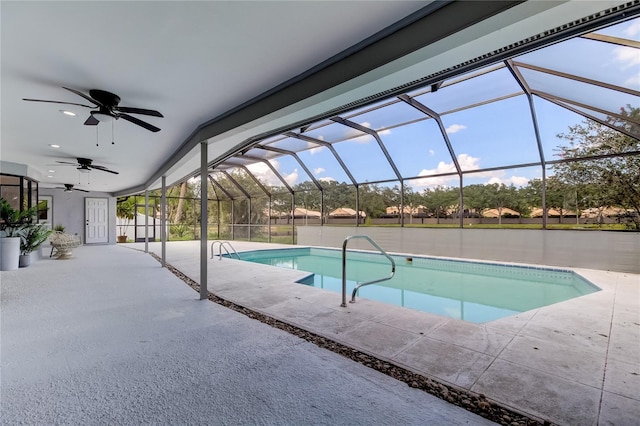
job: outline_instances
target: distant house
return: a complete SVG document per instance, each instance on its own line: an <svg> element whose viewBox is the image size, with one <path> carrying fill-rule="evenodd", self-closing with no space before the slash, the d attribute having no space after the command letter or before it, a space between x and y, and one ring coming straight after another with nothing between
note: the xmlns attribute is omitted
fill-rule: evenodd
<svg viewBox="0 0 640 426"><path fill-rule="evenodd" d="M547 209L547 217L571 217L571 216L575 217L576 213L572 211L568 210L562 210L562 212L553 208ZM539 208L532 209L531 216L534 218L543 216L543 209Z"/></svg>
<svg viewBox="0 0 640 426"><path fill-rule="evenodd" d="M499 215L498 209L487 209L482 212L482 217L487 218L497 218L501 215L503 217L509 216L512 217L520 217L521 215L520 213L514 210L507 208L502 208L500 213Z"/></svg>
<svg viewBox="0 0 640 426"><path fill-rule="evenodd" d="M589 208L582 211L581 217L586 218L597 218L601 216L604 217L614 217L623 216L629 212L622 208L616 207L612 207L606 206L608 207L594 208Z"/></svg>
<svg viewBox="0 0 640 426"><path fill-rule="evenodd" d="M318 218L318 220L321 216L321 213L317 211L310 210L302 208L295 208L293 215L296 218Z"/></svg>
<svg viewBox="0 0 640 426"><path fill-rule="evenodd" d="M329 213L329 217L336 218L355 218L356 216L356 212L354 209L348 208L338 208ZM362 218L366 217L366 213L360 210L359 215Z"/></svg>
<svg viewBox="0 0 640 426"><path fill-rule="evenodd" d="M425 206L420 205L416 206L408 206L404 205L402 211L403 209L404 214L417 215L425 214L427 210ZM392 206L386 208L386 215L399 215L399 210L398 206Z"/></svg>
<svg viewBox="0 0 640 426"><path fill-rule="evenodd" d="M315 218L319 219L321 217L321 213L317 211L310 210L302 208L295 208L293 212L281 212L271 211L271 218L277 218L284 219L292 217L299 218ZM269 210L265 208L264 212L265 216L269 216Z"/></svg>

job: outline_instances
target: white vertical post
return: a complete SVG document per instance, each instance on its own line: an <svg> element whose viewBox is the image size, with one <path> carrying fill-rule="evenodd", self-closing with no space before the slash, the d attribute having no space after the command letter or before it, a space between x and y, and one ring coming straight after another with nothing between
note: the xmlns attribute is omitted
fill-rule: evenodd
<svg viewBox="0 0 640 426"><path fill-rule="evenodd" d="M208 184L208 145L206 141L200 143L201 153L201 163L200 176L201 180L200 191L201 204L200 223L200 300L208 300L207 277L207 239L208 207L207 203L208 199Z"/></svg>
<svg viewBox="0 0 640 426"><path fill-rule="evenodd" d="M148 226L148 210L149 200L148 191L149 190L145 189L145 240L144 238L145 244L145 253L148 253L148 233L149 235Z"/></svg>
<svg viewBox="0 0 640 426"><path fill-rule="evenodd" d="M271 230L272 212L272 199L271 195L269 195L268 214L268 242L271 243Z"/></svg>
<svg viewBox="0 0 640 426"><path fill-rule="evenodd" d="M166 242L167 238L166 215L166 206L167 208L166 199L166 176L162 176L161 202L161 258L161 263L162 267L166 267Z"/></svg>

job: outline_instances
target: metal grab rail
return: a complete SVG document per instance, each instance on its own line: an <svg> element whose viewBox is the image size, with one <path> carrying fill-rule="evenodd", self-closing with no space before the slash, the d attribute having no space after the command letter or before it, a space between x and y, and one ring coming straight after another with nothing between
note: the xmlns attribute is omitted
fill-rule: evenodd
<svg viewBox="0 0 640 426"><path fill-rule="evenodd" d="M357 284L352 293L352 298L350 303L355 303L356 292L360 288L367 285L373 284L392 279L394 277L396 268L395 261L372 239L368 236L364 235L347 236L343 242L342 253L342 302L341 307L346 307L346 248L349 240L355 238L363 238L367 240L376 248L391 262L392 269L391 270L391 274L387 277L371 281Z"/></svg>
<svg viewBox="0 0 640 426"><path fill-rule="evenodd" d="M234 253L238 260L241 260L239 255L235 249L233 247L229 241L226 241L216 240L212 242L211 247L211 259L213 259L214 255L214 248L218 243L219 245L219 251L218 255L220 261L222 258L222 249L224 248L225 251L228 256L231 257L231 254ZM228 249L227 246L231 249L232 253Z"/></svg>

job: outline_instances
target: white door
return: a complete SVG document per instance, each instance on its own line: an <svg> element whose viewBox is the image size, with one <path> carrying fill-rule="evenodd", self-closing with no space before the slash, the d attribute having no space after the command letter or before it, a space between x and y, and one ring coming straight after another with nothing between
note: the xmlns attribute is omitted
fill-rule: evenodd
<svg viewBox="0 0 640 426"><path fill-rule="evenodd" d="M85 241L87 244L98 243L108 243L108 198L85 198L85 216L86 222L85 237Z"/></svg>

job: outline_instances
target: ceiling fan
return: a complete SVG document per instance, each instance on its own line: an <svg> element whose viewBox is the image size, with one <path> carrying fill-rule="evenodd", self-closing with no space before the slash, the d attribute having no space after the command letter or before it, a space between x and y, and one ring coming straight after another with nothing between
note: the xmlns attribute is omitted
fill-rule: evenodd
<svg viewBox="0 0 640 426"><path fill-rule="evenodd" d="M36 99L22 98L26 101L54 103L80 106L97 110L90 111L90 115L84 123L86 125L96 125L100 122L121 118L146 129L153 132L159 132L159 128L128 114L138 114L159 117L164 117L161 113L155 110L129 107L119 105L121 98L113 93L107 91L96 89L91 89L88 95L77 90L65 87L63 88L89 101L94 105L90 105L68 102Z"/></svg>
<svg viewBox="0 0 640 426"><path fill-rule="evenodd" d="M86 190L78 188L74 188L74 185L72 184L63 184L65 188L61 187L56 187L56 189L64 189L64 193L65 192L81 191L82 192L91 192Z"/></svg>
<svg viewBox="0 0 640 426"><path fill-rule="evenodd" d="M57 163L77 166L77 169L81 172L87 173L93 169L102 171L114 174L119 174L119 172L107 169L107 167L93 164L93 160L85 158L77 158L77 162L75 163L64 161L56 161Z"/></svg>

